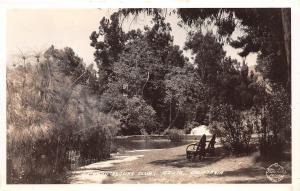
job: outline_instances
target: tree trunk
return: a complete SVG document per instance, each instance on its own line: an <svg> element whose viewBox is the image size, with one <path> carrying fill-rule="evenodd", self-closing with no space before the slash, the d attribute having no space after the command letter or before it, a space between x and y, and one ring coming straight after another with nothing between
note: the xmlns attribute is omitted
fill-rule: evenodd
<svg viewBox="0 0 300 191"><path fill-rule="evenodd" d="M170 109L169 114L169 126L172 122L172 99L170 100L169 109Z"/></svg>
<svg viewBox="0 0 300 191"><path fill-rule="evenodd" d="M287 73L288 77L286 87L288 91L289 92L290 92L291 80L291 42L291 12L289 8L282 8L281 11L281 15L284 39L284 46L286 58L287 68Z"/></svg>
<svg viewBox="0 0 300 191"><path fill-rule="evenodd" d="M147 79L144 85L143 84L142 93L142 97L144 97L144 91L145 87L149 80L150 74L151 73L147 72Z"/></svg>
<svg viewBox="0 0 300 191"><path fill-rule="evenodd" d="M166 130L166 131L173 127L173 126L179 115L179 109L178 109L174 118L170 124L169 125L167 129Z"/></svg>

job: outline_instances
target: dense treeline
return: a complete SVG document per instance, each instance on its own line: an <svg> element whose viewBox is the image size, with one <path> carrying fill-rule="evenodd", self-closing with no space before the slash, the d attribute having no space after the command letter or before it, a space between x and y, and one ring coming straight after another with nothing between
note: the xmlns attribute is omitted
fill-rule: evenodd
<svg viewBox="0 0 300 191"><path fill-rule="evenodd" d="M228 43L233 47L241 49L240 56L244 57L251 53L257 53L258 55L257 70L261 72L264 77L268 78L272 82L281 84L286 89L289 96L290 96L291 78L291 9L287 8L270 8L266 9L260 8L204 8L200 9L188 8L182 8L174 10L151 8L145 9L120 9L119 13L123 16L137 15L143 13L154 16L159 15L175 14L182 20L181 24L185 24L189 27L196 27L200 29L203 26L213 24L217 30L217 38L223 43ZM239 28L243 34L243 35L236 39L232 35L237 28Z"/></svg>
<svg viewBox="0 0 300 191"><path fill-rule="evenodd" d="M95 49L95 60L98 66L102 84L100 94L108 110L121 118L121 134L157 133L166 132L170 129L183 129L187 132L198 124L209 124L212 130L223 136L222 140L230 149L239 152L247 150L252 132L260 136L262 151L265 144L277 148L290 134L290 64L289 25L290 21L288 9L272 9L268 10L256 9L181 9L170 11L163 9L121 9L112 15L110 19L103 18L100 23L99 30L92 33L90 38ZM177 14L184 25L199 28L188 33L188 38L183 49L191 51L195 58L193 64L183 56L182 52L178 47L173 45L173 38L170 34L172 29L165 19L166 14ZM120 21L131 15L136 16L143 12L152 16L152 27L145 26L144 31L138 29L125 33L120 26ZM236 48L241 48L240 56L245 57L252 52L258 53L258 63L255 71L250 71L246 63L240 63L230 57L226 57L223 48L225 42ZM144 111L136 118L133 110L128 109L133 98L139 103L139 108ZM213 25L217 28L217 33L202 30L202 26ZM237 28L244 34L236 39L232 39L231 35ZM271 106L274 100L280 101L282 104ZM262 21L257 23L257 19ZM279 115L280 111L285 111ZM278 28L283 30L274 30Z"/></svg>

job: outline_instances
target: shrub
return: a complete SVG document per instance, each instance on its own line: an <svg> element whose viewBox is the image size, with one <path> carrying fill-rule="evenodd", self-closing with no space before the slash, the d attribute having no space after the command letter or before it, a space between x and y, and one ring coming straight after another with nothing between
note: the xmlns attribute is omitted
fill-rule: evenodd
<svg viewBox="0 0 300 191"><path fill-rule="evenodd" d="M135 96L128 98L119 94L113 95L118 91L111 92L112 90L107 91L102 97L102 102L103 108L112 108L111 111L115 117L119 119L121 123L120 126L120 133L123 135L132 135L149 134L153 132L158 128L158 124L155 110L148 104L145 101L141 96Z"/></svg>
<svg viewBox="0 0 300 191"><path fill-rule="evenodd" d="M76 145L79 147L77 149L80 153L80 160L82 164L87 164L93 161L97 161L105 159L110 157L110 154L112 150L112 142L113 136L117 133L112 131L116 128L115 127L119 125L117 121L112 117L108 115L104 114L100 114L102 115L97 119L100 119L97 125L83 129L77 137L77 141Z"/></svg>
<svg viewBox="0 0 300 191"><path fill-rule="evenodd" d="M217 134L221 139L222 144L223 143L224 147L234 153L239 154L237 153L247 152L249 149L249 145L252 132L252 128L249 124L245 123L247 115L242 112L238 110L234 109L232 105L224 104L219 105L211 107L210 110L210 122L211 120L210 127L212 132Z"/></svg>
<svg viewBox="0 0 300 191"><path fill-rule="evenodd" d="M268 95L266 103L262 108L260 115L261 115L261 126L258 131L259 135L260 143L260 149L261 157L269 159L273 158L274 159L282 157L284 148L290 144L291 116L291 109L289 101L288 95L284 88L280 86L274 86L272 92Z"/></svg>

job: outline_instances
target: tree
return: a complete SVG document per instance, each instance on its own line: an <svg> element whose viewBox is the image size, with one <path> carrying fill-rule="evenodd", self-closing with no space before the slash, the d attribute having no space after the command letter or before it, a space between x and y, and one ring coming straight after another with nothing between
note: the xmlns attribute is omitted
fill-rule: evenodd
<svg viewBox="0 0 300 191"><path fill-rule="evenodd" d="M149 109L149 116L151 116L153 121L160 120L162 125L155 124L159 127L168 125L167 116L169 107L166 107L164 102L165 92L165 86L164 82L165 76L174 66L182 67L186 64L186 60L178 46L173 46L173 38L170 34L171 29L169 24L165 22L165 18L158 16L153 19L153 26L151 27L145 26L144 31L138 30L132 30L125 34L126 38L125 44L122 51L119 55L119 58L112 63L112 72L107 83L107 89L103 92L102 101L106 112L119 112L119 114L124 114L127 109L129 101L135 97L138 98L141 105L145 105L145 108L153 108L156 114L152 115ZM136 130L126 129L127 132L139 132ZM127 123L131 128L137 128ZM120 118L125 118L129 116L123 116ZM135 120L141 120L136 118L135 118ZM154 130L158 128L151 128Z"/></svg>
<svg viewBox="0 0 300 191"><path fill-rule="evenodd" d="M237 8L207 8L201 9L181 8L179 9L170 11L169 14L172 14L176 12L183 22L189 26L195 25L200 26L213 23L217 28L217 32L222 42L227 42L233 47L242 49L240 54L243 58L252 52L257 53L262 60L272 60L272 62L261 62L261 64L265 66L259 68L265 77L276 83L282 83L288 91L290 96L291 72L291 59L290 50L291 48L290 9L284 8L274 8L270 9L254 8L247 9ZM136 15L145 12L150 15L156 16L165 14L167 12L163 9L157 9L120 9L119 12L125 16L132 14ZM231 36L236 29L241 30L244 34L243 36L237 39L232 39ZM278 71L281 71L281 76L276 76Z"/></svg>
<svg viewBox="0 0 300 191"><path fill-rule="evenodd" d="M290 147L291 135L291 109L289 103L289 97L287 92L282 86L278 85L273 85L271 91L265 93L262 98L266 101L262 106L258 113L261 117L260 118L260 125L258 129L259 136L260 142L260 152L262 157L273 160L275 159L279 159L283 156L284 150L287 146Z"/></svg>
<svg viewBox="0 0 300 191"><path fill-rule="evenodd" d="M249 150L249 146L251 135L253 130L251 125L244 123L248 116L246 112L245 114L239 110L234 108L232 105L226 104L222 104L214 106L210 107L210 127L212 131L221 137L221 141L225 147L234 153L241 153Z"/></svg>
<svg viewBox="0 0 300 191"><path fill-rule="evenodd" d="M127 98L126 101L126 105L124 109L122 110L117 111L117 113L121 115L120 117L121 125L121 131L122 135L130 135L135 134L133 135L148 133L146 134L155 132L158 128L159 127L156 116L156 113L153 108L144 101L141 97L137 96L133 96L132 98Z"/></svg>
<svg viewBox="0 0 300 191"><path fill-rule="evenodd" d="M115 13L111 15L110 19L103 17L100 23L98 32L94 31L91 33L90 38L91 42L91 46L95 48L95 52L94 54L96 63L98 67L98 71L100 79L99 82L100 82L101 92L103 92L106 88L107 82L108 84L108 79L112 74L113 63L118 60L118 56L123 50L125 44L124 44L126 40L126 36L121 27L119 23L119 14Z"/></svg>
<svg viewBox="0 0 300 191"><path fill-rule="evenodd" d="M199 105L205 101L207 95L206 88L195 72L193 68L186 65L184 68L174 67L169 72L165 77L165 81L164 82L166 89L165 103L169 105L169 114L170 112L169 119L169 125L167 129L172 128L174 124L177 120L180 113L184 114L185 117L184 122L185 122L184 126L186 127L188 123L192 122L197 120L197 112ZM172 107L175 111L175 116L172 116Z"/></svg>
<svg viewBox="0 0 300 191"><path fill-rule="evenodd" d="M242 48L240 54L243 58L252 52L258 53L258 57L262 60L268 60L268 62L259 61L259 65L263 65L260 70L266 78L268 78L276 83L282 83L289 92L290 90L290 81L291 77L290 72L291 68L290 63L291 58L290 55L290 9L279 8L267 9L259 9L255 8L249 9L233 9L221 8L219 9L178 9L178 13L184 22L190 25L193 24L201 24L203 20L208 19L213 20L218 28L218 34L221 36L226 38L230 45L236 48ZM237 27L244 32L244 35L236 40L233 40L230 36ZM281 75L277 75L279 71L281 71Z"/></svg>
<svg viewBox="0 0 300 191"><path fill-rule="evenodd" d="M204 35L199 31L200 32L193 33L189 33L189 37L185 44L185 49L190 49L192 50L192 54L196 54L195 59L195 64L197 65L197 69L199 74L202 81L206 83L214 83L218 72L220 67L219 66L222 60L225 56L225 52L223 49L221 44L217 42L217 40L213 35L212 33L208 33Z"/></svg>

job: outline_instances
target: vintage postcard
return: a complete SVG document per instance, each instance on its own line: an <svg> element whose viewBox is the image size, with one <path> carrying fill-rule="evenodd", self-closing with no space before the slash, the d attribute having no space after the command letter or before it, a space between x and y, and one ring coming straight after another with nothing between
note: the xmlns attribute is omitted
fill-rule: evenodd
<svg viewBox="0 0 300 191"><path fill-rule="evenodd" d="M3 48L0 52L6 57L3 64L4 75L2 96L6 97L3 102L3 119L1 135L3 141L1 153L1 186L6 190L21 189L31 186L35 188L49 189L56 185L58 189L78 189L88 185L96 189L108 185L131 184L194 185L191 190L220 184L236 186L245 184L258 187L270 186L275 189L287 190L299 188L299 174L294 170L299 163L295 149L297 137L294 124L296 101L293 93L297 93L297 75L294 60L295 53L293 44L297 34L292 32L292 28L298 28L294 14L300 8L291 4L251 6L220 6L214 7L198 4L186 7L182 2L172 8L145 5L138 8L125 6L119 1L119 7L103 5L99 3L85 6L58 6L44 5L30 7L4 3Z"/></svg>

